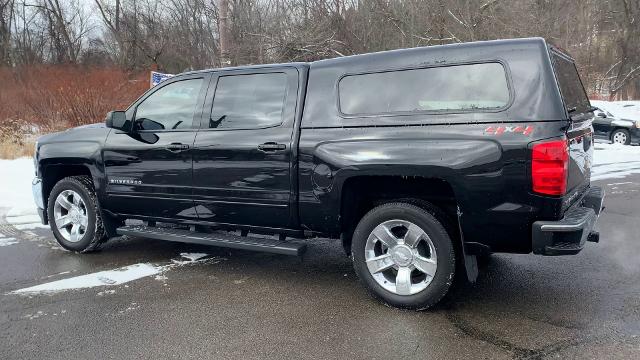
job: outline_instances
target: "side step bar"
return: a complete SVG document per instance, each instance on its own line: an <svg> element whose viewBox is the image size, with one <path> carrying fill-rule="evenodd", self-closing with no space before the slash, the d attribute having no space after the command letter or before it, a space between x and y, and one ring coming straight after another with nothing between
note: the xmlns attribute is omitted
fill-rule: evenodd
<svg viewBox="0 0 640 360"><path fill-rule="evenodd" d="M278 254L300 256L306 251L306 244L285 241L266 238L262 238L247 236L239 236L225 232L203 233L186 230L167 228L160 228L145 226L123 226L116 230L119 235L124 235L171 241L208 245L238 249L275 253Z"/></svg>

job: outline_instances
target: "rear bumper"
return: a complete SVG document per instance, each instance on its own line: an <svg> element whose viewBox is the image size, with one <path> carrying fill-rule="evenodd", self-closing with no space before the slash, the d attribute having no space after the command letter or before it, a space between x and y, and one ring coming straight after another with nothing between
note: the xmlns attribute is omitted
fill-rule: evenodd
<svg viewBox="0 0 640 360"><path fill-rule="evenodd" d="M583 248L587 241L599 242L599 234L593 230L596 222L603 207L604 191L601 187L596 186L592 186L587 192L581 201L566 211L562 219L555 221L535 221L532 228L532 245L534 254L553 256L558 255L570 255L579 253Z"/></svg>

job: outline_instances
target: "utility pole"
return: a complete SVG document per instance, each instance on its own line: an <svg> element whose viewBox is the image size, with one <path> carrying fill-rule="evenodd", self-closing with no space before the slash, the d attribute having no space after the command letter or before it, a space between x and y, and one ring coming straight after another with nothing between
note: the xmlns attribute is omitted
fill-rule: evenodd
<svg viewBox="0 0 640 360"><path fill-rule="evenodd" d="M228 15L229 11L229 5L228 0L219 0L219 22L218 27L220 39L219 43L220 45L220 62L222 67L229 66L231 65L230 56L230 35Z"/></svg>

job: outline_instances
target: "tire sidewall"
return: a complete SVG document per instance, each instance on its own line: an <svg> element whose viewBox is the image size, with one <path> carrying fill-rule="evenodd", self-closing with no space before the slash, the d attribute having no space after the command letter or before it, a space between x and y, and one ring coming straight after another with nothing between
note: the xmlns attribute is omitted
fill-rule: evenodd
<svg viewBox="0 0 640 360"><path fill-rule="evenodd" d="M630 135L629 131L628 131L624 129L616 129L611 135L611 139L612 143L616 143L614 140L615 134L621 132L619 133L624 133L626 137L626 142L625 140L624 145L629 145L631 141Z"/></svg>
<svg viewBox="0 0 640 360"><path fill-rule="evenodd" d="M423 309L431 306L438 302L446 293L451 285L455 274L455 258L453 245L451 239L442 224L431 214L425 210L414 205L403 203L392 203L383 205L374 209L364 216L356 228L352 240L352 254L355 270L359 278L365 285L370 293L375 297L387 303L396 307L414 309ZM385 289L379 285L370 273L365 262L365 247L367 239L375 227L381 223L393 219L398 219L410 221L423 229L430 238L436 250L437 262L436 274L430 284L422 292L412 295L397 295Z"/></svg>
<svg viewBox="0 0 640 360"><path fill-rule="evenodd" d="M89 194L86 188L81 185L79 181L71 178L66 178L57 183L51 191L48 201L48 218L52 232L60 245L67 250L76 251L84 251L92 242L96 232L96 207L94 201L94 197ZM56 226L54 211L55 201L58 195L65 190L73 190L81 196L86 206L88 222L86 231L81 240L77 242L66 241Z"/></svg>

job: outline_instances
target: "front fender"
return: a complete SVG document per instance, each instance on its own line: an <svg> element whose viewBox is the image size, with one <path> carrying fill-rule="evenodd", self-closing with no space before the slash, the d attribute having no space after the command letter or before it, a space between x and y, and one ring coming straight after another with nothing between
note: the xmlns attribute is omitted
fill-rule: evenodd
<svg viewBox="0 0 640 360"><path fill-rule="evenodd" d="M103 191L104 186L104 166L101 153L105 141L110 129L99 127L84 127L73 129L63 132L42 136L38 141L35 157L37 166L37 174L42 177L46 177L47 169L56 166L64 167L67 166L81 166L86 168L92 176L97 195L100 197Z"/></svg>

